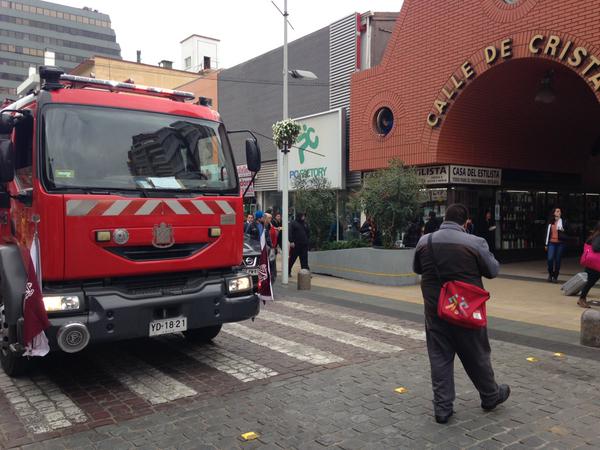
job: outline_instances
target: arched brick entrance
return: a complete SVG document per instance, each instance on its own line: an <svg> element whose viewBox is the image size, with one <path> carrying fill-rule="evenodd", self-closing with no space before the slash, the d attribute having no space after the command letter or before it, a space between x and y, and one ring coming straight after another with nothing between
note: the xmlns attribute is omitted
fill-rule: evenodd
<svg viewBox="0 0 600 450"><path fill-rule="evenodd" d="M439 161L462 164L466 161L473 165L496 167L511 169L582 174L595 162L591 154L593 146L600 135L600 103L596 94L584 78L570 67L547 58L535 58L529 57L509 60L490 68L467 85L448 110L438 130L432 131L440 136L435 145ZM536 102L535 97L541 86L541 79L552 71L552 88L556 95L555 101L549 104Z"/></svg>

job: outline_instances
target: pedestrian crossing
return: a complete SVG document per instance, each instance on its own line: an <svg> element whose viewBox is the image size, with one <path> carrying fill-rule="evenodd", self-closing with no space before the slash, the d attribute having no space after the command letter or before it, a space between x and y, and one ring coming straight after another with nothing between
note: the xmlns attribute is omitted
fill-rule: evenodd
<svg viewBox="0 0 600 450"><path fill-rule="evenodd" d="M313 347L289 340L280 338L272 334L256 330L240 324L234 323L226 325L224 332L239 338L284 354L295 359L311 363L317 365L321 365L340 362L344 359L325 351L322 351Z"/></svg>
<svg viewBox="0 0 600 450"><path fill-rule="evenodd" d="M185 361L174 369L164 370L171 364L163 362L159 352L148 356L137 347L125 345L88 351L85 355L72 355L66 364L78 364L78 358L85 358L90 368L78 373L77 377L89 375L90 381L81 383L85 386L95 386L96 368L110 380L106 383L121 386L121 392L130 392L129 396L152 408L172 402L196 397L222 385L233 386L293 374L294 370L307 370L313 367L351 363L357 349L371 356L398 354L408 340L421 342L425 339L423 331L404 326L374 315L363 316L349 309L319 304L280 301L263 308L256 321L225 324L220 335L210 344L202 345L189 342L180 335L167 335L148 341L148 352L152 352L152 341L168 353L170 361ZM110 403L83 401L68 381L52 379L51 373L41 373L20 379L12 379L0 371L0 408L5 406L12 410L27 431L34 435L63 429L80 424L94 425L99 410L109 409ZM285 365L277 362L278 356L285 359ZM307 317L319 319L317 324ZM329 322L332 326L320 325Z"/></svg>
<svg viewBox="0 0 600 450"><path fill-rule="evenodd" d="M281 301L277 304L299 311L305 312L322 317L326 317L335 319L380 331L421 341L425 341L425 332L402 326L395 324L369 319L359 317L354 315L346 314L311 305L288 301Z"/></svg>
<svg viewBox="0 0 600 450"><path fill-rule="evenodd" d="M110 358L106 355L99 356L93 359L98 366L111 375L117 380L139 396L151 404L156 405L176 400L182 398L197 395L196 391L192 389L154 367L131 355L118 350L116 351L111 351ZM119 361L119 364L114 364L115 359Z"/></svg>
<svg viewBox="0 0 600 450"><path fill-rule="evenodd" d="M201 363L225 373L245 383L251 381L259 380L279 375L276 371L270 369L260 364L254 362L244 357L237 355L222 348L200 347L194 347L190 348L184 348L180 349L181 352Z"/></svg>
<svg viewBox="0 0 600 450"><path fill-rule="evenodd" d="M260 315L261 319L281 325L287 326L293 328L329 339L369 351L377 353L395 353L403 350L403 348L378 341L358 335L319 325L301 319L267 311L262 311Z"/></svg>
<svg viewBox="0 0 600 450"><path fill-rule="evenodd" d="M11 378L7 376L0 369L0 389L4 394L14 411L28 431L36 434L43 433L69 427L75 424L86 422L88 418L83 411L61 391L59 387L46 377L42 376L37 376L30 378Z"/></svg>

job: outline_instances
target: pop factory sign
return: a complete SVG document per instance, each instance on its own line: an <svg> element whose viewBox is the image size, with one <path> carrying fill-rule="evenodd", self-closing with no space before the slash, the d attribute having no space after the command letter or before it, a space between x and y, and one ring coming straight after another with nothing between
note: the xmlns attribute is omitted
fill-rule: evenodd
<svg viewBox="0 0 600 450"><path fill-rule="evenodd" d="M296 142L288 154L288 169L287 173L289 190L294 190L294 180L299 176L303 176L323 178L329 181L331 189L345 189L345 108L339 108L333 110L295 119L301 126L301 130ZM281 153L278 151L278 162L281 169ZM281 177L279 177L279 190L281 190ZM278 172L283 176L282 171Z"/></svg>

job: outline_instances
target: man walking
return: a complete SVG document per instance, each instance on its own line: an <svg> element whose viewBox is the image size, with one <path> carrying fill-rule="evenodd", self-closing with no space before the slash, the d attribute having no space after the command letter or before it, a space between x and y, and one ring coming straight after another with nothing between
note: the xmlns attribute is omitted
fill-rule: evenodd
<svg viewBox="0 0 600 450"><path fill-rule="evenodd" d="M292 268L297 258L300 258L301 269L309 269L308 262L309 234L308 224L306 222L306 215L303 213L298 213L295 221L291 223L289 237L290 246L289 269L289 276L291 276Z"/></svg>
<svg viewBox="0 0 600 450"><path fill-rule="evenodd" d="M429 214L429 218L425 225L424 230L424 234L427 234L432 233L436 231L440 228L440 224L437 217L435 212L430 210Z"/></svg>
<svg viewBox="0 0 600 450"><path fill-rule="evenodd" d="M428 244L428 236L423 236L419 241L415 251L414 272L422 275L421 287L424 299L427 347L430 361L435 419L439 423L445 424L453 414L453 402L455 398L454 377L454 359L457 354L466 372L480 394L481 406L484 410L491 410L508 399L511 388L506 384L498 385L495 380L490 357L491 351L486 328L469 329L458 326L440 319L437 314L437 304L442 284L448 281L460 281L472 284L483 288L482 277L493 278L497 276L499 271L499 264L489 250L485 239L464 232L469 212L464 205L454 204L447 209L445 219L439 230L433 233L432 238L433 259ZM434 260L439 272L439 279L434 264Z"/></svg>

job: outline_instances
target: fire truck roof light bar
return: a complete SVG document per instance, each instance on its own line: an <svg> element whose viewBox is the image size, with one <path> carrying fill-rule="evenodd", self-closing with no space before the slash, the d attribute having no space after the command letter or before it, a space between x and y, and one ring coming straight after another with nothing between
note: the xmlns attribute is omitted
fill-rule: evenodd
<svg viewBox="0 0 600 450"><path fill-rule="evenodd" d="M192 100L196 97L194 94L189 92L139 85L129 83L78 76L72 75L64 74L60 76L60 81L68 85L81 88L85 87L105 89L115 92L124 92L168 98L179 101Z"/></svg>

